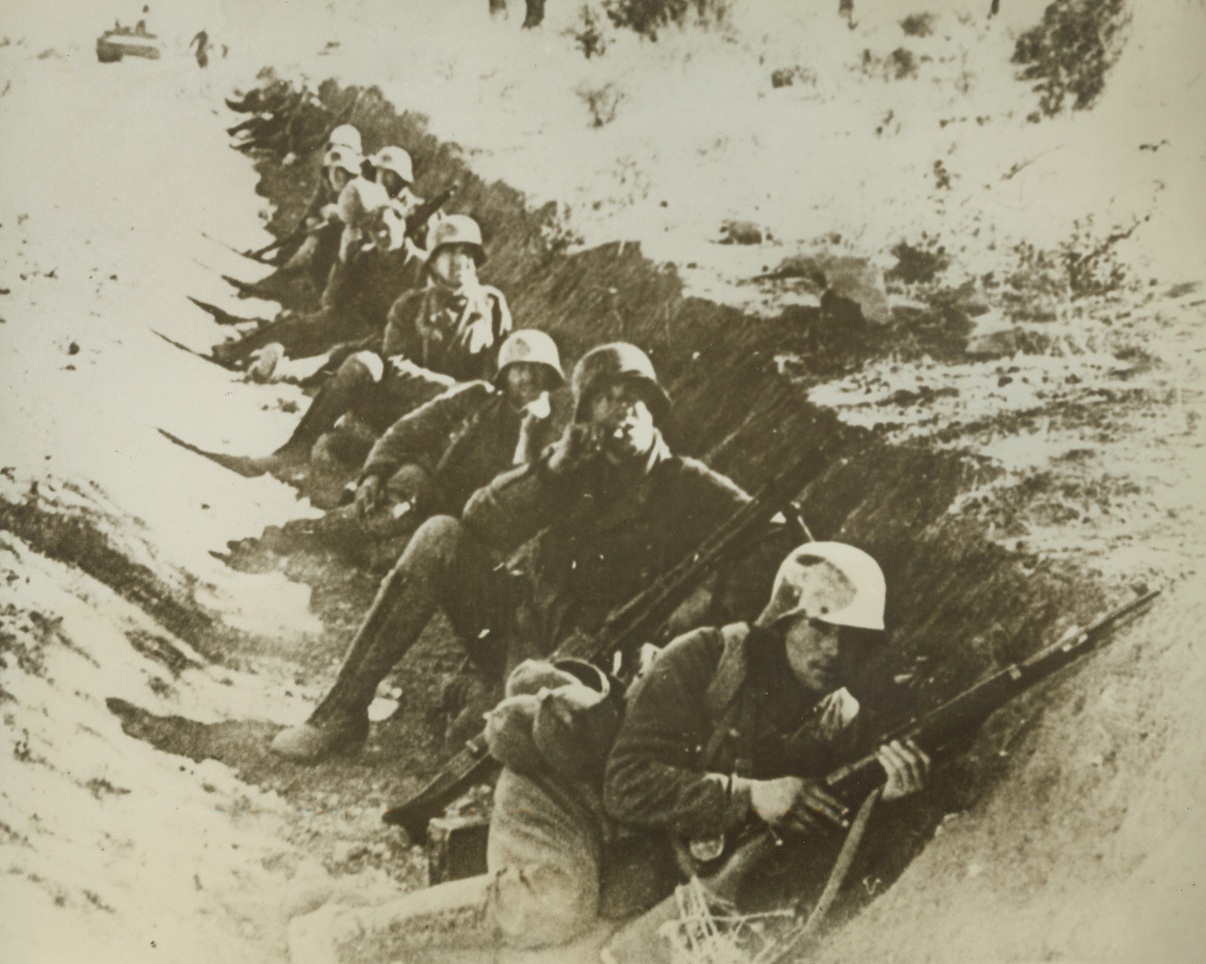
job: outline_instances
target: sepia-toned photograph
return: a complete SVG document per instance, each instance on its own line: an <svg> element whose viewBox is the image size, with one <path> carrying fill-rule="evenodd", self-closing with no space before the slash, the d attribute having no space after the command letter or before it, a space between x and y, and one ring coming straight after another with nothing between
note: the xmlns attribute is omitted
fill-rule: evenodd
<svg viewBox="0 0 1206 964"><path fill-rule="evenodd" d="M0 10L0 364L5 394L0 473L0 959L15 964L734 964L1200 962L1206 947L1206 76L1206 0L7 0Z"/></svg>

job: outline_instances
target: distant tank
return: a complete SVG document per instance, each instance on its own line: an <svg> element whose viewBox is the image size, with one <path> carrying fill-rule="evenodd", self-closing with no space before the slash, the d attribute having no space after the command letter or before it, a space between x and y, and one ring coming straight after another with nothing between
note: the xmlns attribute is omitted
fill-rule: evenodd
<svg viewBox="0 0 1206 964"><path fill-rule="evenodd" d="M159 59L164 46L157 36L147 33L144 27L128 28L119 24L97 37L96 48L98 61L102 63L120 62L125 55L150 59Z"/></svg>

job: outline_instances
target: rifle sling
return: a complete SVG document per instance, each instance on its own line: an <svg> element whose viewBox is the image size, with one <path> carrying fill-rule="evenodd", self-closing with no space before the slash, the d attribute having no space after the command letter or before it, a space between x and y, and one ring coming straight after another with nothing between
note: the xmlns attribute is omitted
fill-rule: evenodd
<svg viewBox="0 0 1206 964"><path fill-rule="evenodd" d="M815 943L833 905L848 877L876 804L880 798L883 787L877 787L866 796L857 813L820 896L804 924L788 938L773 959L775 964L788 958L800 959L800 952Z"/></svg>

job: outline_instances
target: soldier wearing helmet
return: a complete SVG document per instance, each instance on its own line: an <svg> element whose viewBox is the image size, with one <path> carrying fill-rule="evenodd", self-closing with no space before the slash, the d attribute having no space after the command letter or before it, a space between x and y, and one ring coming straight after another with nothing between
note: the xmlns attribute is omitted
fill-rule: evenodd
<svg viewBox="0 0 1206 964"><path fill-rule="evenodd" d="M848 824L847 806L827 792L820 778L847 761L867 736L861 705L845 686L855 680L884 626L885 580L878 563L862 549L839 542L811 542L794 549L781 564L767 603L755 621L694 630L669 644L630 692L628 710L607 766L603 798L609 814L623 825L672 841L698 861L719 859L749 825L768 825L790 840L814 838ZM930 760L914 743L893 742L877 750L887 778L881 799L892 800L912 794L924 786ZM802 848L776 848L788 859L805 859Z"/></svg>
<svg viewBox="0 0 1206 964"><path fill-rule="evenodd" d="M396 199L404 197L414 183L413 163L409 153L400 147L391 145L382 148L367 159L367 166L374 181L382 186L391 198Z"/></svg>
<svg viewBox="0 0 1206 964"><path fill-rule="evenodd" d="M647 356L633 345L616 344L597 347L579 361L572 376L576 421L538 459L499 475L469 499L461 518L433 515L414 533L353 641L333 687L306 723L281 732L273 743L274 753L306 763L359 746L368 734L367 708L379 683L402 658L438 608L446 612L461 645L487 680L500 680L507 668L526 657L546 655L573 632L594 632L612 609L630 599L665 570L690 556L721 521L728 518L750 499L737 485L696 460L673 454L660 431L671 404ZM758 594L728 594L725 572L716 574L711 597L716 614L753 618L774 570L747 559L732 569L761 571Z"/></svg>
<svg viewBox="0 0 1206 964"><path fill-rule="evenodd" d="M337 129L331 136L342 143L329 143L322 156L319 180L314 193L303 214L298 227L299 242L281 264L280 272L286 276L307 272L317 286L323 286L340 250L340 243L346 221L340 205L343 194L352 185L361 180L363 160L359 148L346 143L360 138L341 134L336 138ZM356 132L350 125L344 125L348 131ZM282 247L282 255L292 245Z"/></svg>
<svg viewBox="0 0 1206 964"><path fill-rule="evenodd" d="M341 124L333 128L328 136L325 146L324 151L329 151L334 148L341 147L346 149L359 156L363 154L362 135L356 127L350 124Z"/></svg>
<svg viewBox="0 0 1206 964"><path fill-rule="evenodd" d="M459 517L468 498L499 473L537 457L558 436L565 423L565 407L557 390L565 381L556 344L544 332L529 329L512 332L500 349L499 370L493 382L477 381L456 385L396 421L373 446L361 470L353 506L334 510L318 522L304 521L299 527L323 541L361 553L369 550L371 561L392 549L391 562L402 548L397 542L412 533L424 519L439 512Z"/></svg>
<svg viewBox="0 0 1206 964"><path fill-rule="evenodd" d="M346 252L334 260L317 309L309 312L283 312L271 330L277 348L272 353L278 362L270 369L256 362L248 373L260 380L271 380L283 357L298 358L321 354L338 345L370 344L379 338L390 309L399 295L422 284L424 259L407 236L405 220L391 205L383 187L358 178L341 194L339 219L347 223L341 243ZM332 403L324 401L319 407L319 413L303 421L305 427L296 438L297 455L307 454L314 442L346 410L347 402L338 401L339 409L329 421L317 422L324 406ZM356 351L354 347L341 350L345 357ZM220 356L224 349L219 345L214 354Z"/></svg>

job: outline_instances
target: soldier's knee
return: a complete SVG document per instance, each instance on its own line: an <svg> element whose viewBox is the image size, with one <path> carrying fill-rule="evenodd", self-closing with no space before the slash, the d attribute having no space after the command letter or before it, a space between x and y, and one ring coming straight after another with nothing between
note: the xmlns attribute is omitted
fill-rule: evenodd
<svg viewBox="0 0 1206 964"><path fill-rule="evenodd" d="M336 378L344 385L350 387L365 386L380 381L384 373L383 361L374 353L366 351L354 353L344 360L337 371Z"/></svg>
<svg viewBox="0 0 1206 964"><path fill-rule="evenodd" d="M459 519L451 516L438 515L425 520L412 537L397 566L420 565L432 570L449 567L455 559L462 539L463 527Z"/></svg>

